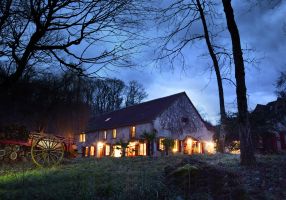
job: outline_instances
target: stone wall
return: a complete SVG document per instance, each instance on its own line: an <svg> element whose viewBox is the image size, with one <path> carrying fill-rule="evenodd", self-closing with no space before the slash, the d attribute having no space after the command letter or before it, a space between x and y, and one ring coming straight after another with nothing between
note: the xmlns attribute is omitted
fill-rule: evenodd
<svg viewBox="0 0 286 200"><path fill-rule="evenodd" d="M175 139L183 139L187 136L191 136L197 139L211 141L213 133L207 130L206 126L190 101L186 96L182 96L182 97L178 99L175 103L163 112L154 122L154 127L158 132L158 136L165 137L171 137Z"/></svg>
<svg viewBox="0 0 286 200"><path fill-rule="evenodd" d="M116 129L117 135L116 139L112 138L112 129L105 130L107 131L107 137L105 141L104 136L104 131L98 131L87 133L86 134L86 141L81 143L79 141L79 137L78 135L77 140L78 144L77 144L79 151L84 145L84 147L89 146L95 146L96 142L99 141L104 141L105 143L114 144L122 140L125 142L129 141L130 139L130 126L126 127L121 127ZM145 131L148 132L152 131L153 130L153 126L151 123L147 123L145 124L141 124L135 125L136 129L135 139L140 139L140 135L144 133Z"/></svg>

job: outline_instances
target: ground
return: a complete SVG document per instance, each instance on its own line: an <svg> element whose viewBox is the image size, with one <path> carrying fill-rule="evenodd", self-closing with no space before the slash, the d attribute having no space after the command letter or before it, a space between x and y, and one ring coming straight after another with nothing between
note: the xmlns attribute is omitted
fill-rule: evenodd
<svg viewBox="0 0 286 200"><path fill-rule="evenodd" d="M266 199L286 199L286 155L257 155L258 164L254 168L239 167L239 155L218 154L214 155L172 156L157 158L135 157L137 158L106 158L98 159L92 158L82 159L66 160L62 165L47 169L40 169L35 167L31 164L26 162L8 164L0 163L0 199L251 199L255 200Z"/></svg>

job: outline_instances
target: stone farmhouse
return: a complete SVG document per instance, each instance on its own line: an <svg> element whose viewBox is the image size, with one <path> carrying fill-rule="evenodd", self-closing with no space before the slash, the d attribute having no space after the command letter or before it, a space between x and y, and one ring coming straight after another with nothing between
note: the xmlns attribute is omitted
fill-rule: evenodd
<svg viewBox="0 0 286 200"><path fill-rule="evenodd" d="M90 126L86 132L77 135L77 142L78 152L85 156L91 156L100 157L107 156L122 157L122 148L120 144L128 143L128 146L125 150L125 156L146 156L152 147L153 156L159 156L164 150L164 146L162 142L165 138L170 138L174 140L174 146L172 150L173 154L213 153L214 149L213 137L214 133L211 129L209 124L204 121L184 91L177 94L153 100L104 114L98 117L92 121ZM156 132L156 137L151 144L141 136L145 133L151 133Z"/></svg>

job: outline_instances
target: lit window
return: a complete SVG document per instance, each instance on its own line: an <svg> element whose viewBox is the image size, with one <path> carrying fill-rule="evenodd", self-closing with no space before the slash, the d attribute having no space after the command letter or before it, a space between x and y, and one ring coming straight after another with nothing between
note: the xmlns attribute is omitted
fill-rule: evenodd
<svg viewBox="0 0 286 200"><path fill-rule="evenodd" d="M114 145L113 148L113 156L116 157L121 157L121 145Z"/></svg>
<svg viewBox="0 0 286 200"><path fill-rule="evenodd" d="M163 140L166 138L159 138L159 150L164 150Z"/></svg>
<svg viewBox="0 0 286 200"><path fill-rule="evenodd" d="M107 131L104 131L103 134L103 138L106 139L107 139Z"/></svg>
<svg viewBox="0 0 286 200"><path fill-rule="evenodd" d="M86 135L84 134L80 134L79 141L80 142L85 142L86 140Z"/></svg>
<svg viewBox="0 0 286 200"><path fill-rule="evenodd" d="M111 145L107 144L106 144L105 148L106 146L105 151L105 155L108 156L110 155L110 146Z"/></svg>
<svg viewBox="0 0 286 200"><path fill-rule="evenodd" d="M127 154L127 156L135 156L136 154L136 150L138 147L137 148L138 142L136 141L134 142L129 142L128 147L126 150Z"/></svg>
<svg viewBox="0 0 286 200"><path fill-rule="evenodd" d="M104 154L103 155L104 151L103 153L104 143L100 142L98 142L97 145L97 157L99 157L99 158L103 156Z"/></svg>
<svg viewBox="0 0 286 200"><path fill-rule="evenodd" d="M174 143L173 152L178 152L179 150L179 140L175 139L177 140L174 140Z"/></svg>
<svg viewBox="0 0 286 200"><path fill-rule="evenodd" d="M90 149L90 156L94 156L94 151L95 153L94 149L95 150L94 146L91 146Z"/></svg>
<svg viewBox="0 0 286 200"><path fill-rule="evenodd" d="M115 138L116 138L117 134L116 129L113 129L112 132L112 137Z"/></svg>
<svg viewBox="0 0 286 200"><path fill-rule="evenodd" d="M135 126L131 126L133 127L130 127L130 138L135 138L136 131L136 127Z"/></svg>
<svg viewBox="0 0 286 200"><path fill-rule="evenodd" d="M85 157L88 157L89 153L89 147L85 147Z"/></svg>
<svg viewBox="0 0 286 200"><path fill-rule="evenodd" d="M146 143L140 143L139 146L139 150L138 154L144 156L146 155Z"/></svg>

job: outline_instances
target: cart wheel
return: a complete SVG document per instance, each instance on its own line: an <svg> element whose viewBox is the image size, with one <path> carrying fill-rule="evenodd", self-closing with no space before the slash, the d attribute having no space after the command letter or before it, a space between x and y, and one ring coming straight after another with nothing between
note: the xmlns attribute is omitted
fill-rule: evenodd
<svg viewBox="0 0 286 200"><path fill-rule="evenodd" d="M20 146L18 145L14 145L12 148L12 150L16 152L20 151Z"/></svg>
<svg viewBox="0 0 286 200"><path fill-rule="evenodd" d="M18 157L17 152L14 152L14 151L9 155L9 159L13 161L15 161L17 158Z"/></svg>
<svg viewBox="0 0 286 200"><path fill-rule="evenodd" d="M46 136L48 137L43 137L38 139L32 146L31 151L31 156L33 161L37 166L42 167L48 167L56 165L60 163L63 158L64 154L64 146L62 142L60 140L53 136Z"/></svg>
<svg viewBox="0 0 286 200"><path fill-rule="evenodd" d="M5 154L5 150L4 149L0 149L0 159L3 158L4 158Z"/></svg>
<svg viewBox="0 0 286 200"><path fill-rule="evenodd" d="M6 155L9 155L12 151L12 147L10 146L5 146L4 149Z"/></svg>

